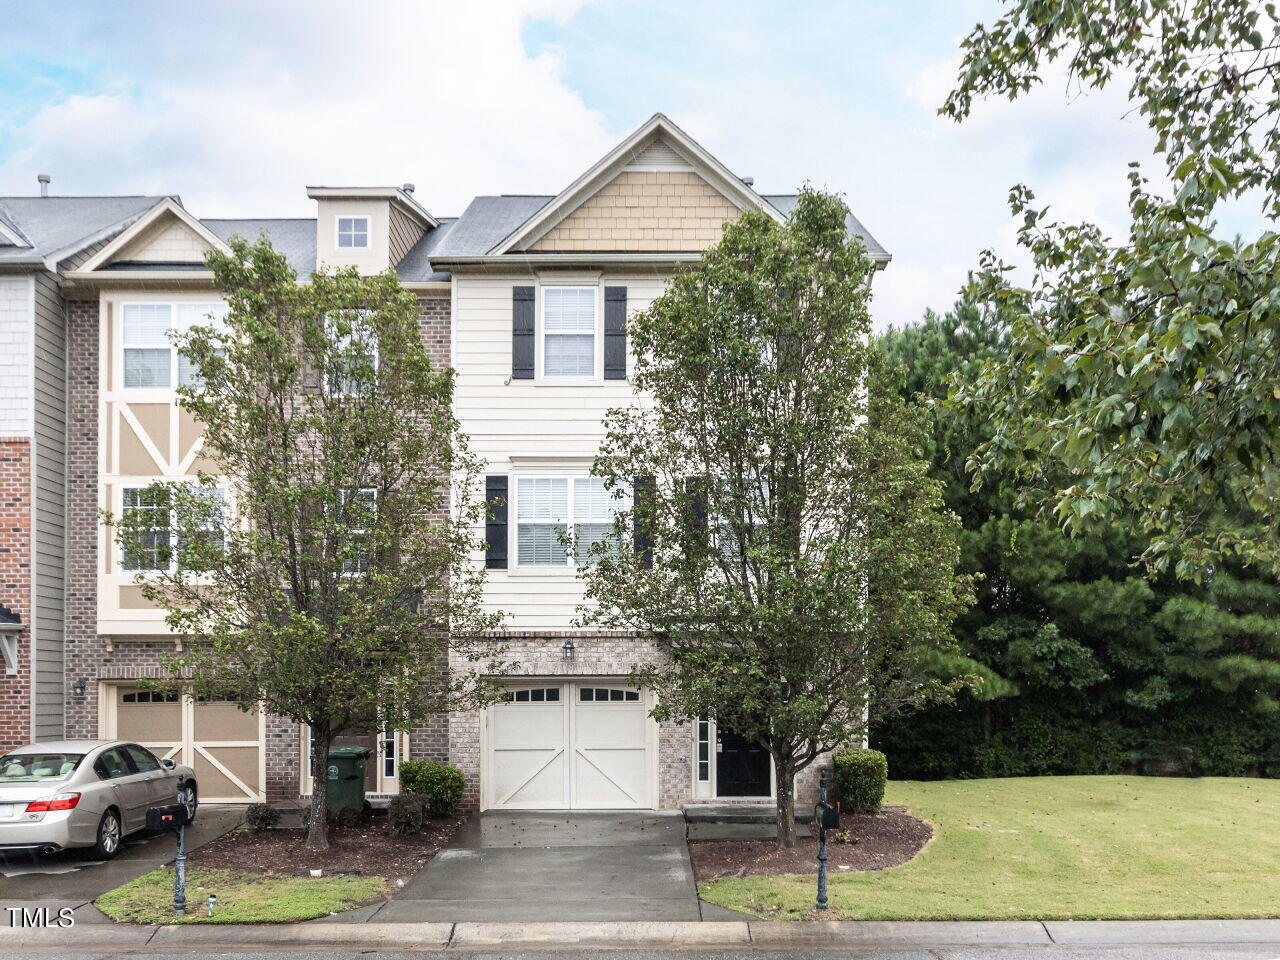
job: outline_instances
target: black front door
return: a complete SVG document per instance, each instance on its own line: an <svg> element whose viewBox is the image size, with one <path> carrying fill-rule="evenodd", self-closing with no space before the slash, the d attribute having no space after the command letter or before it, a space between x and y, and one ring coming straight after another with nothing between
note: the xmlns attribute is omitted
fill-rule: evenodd
<svg viewBox="0 0 1280 960"><path fill-rule="evenodd" d="M766 797L771 794L770 773L770 756L761 746L721 727L717 727L717 768L716 785L717 795L723 797L745 796Z"/></svg>

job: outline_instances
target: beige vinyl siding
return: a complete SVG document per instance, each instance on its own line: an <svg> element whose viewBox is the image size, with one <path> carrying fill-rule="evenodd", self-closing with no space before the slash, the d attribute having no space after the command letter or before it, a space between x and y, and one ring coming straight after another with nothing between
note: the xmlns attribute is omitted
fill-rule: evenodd
<svg viewBox="0 0 1280 960"><path fill-rule="evenodd" d="M35 278L34 367L34 446L32 459L34 476L34 524L32 534L34 581L33 607L35 615L33 694L33 735L37 740L64 736L64 587L65 553L66 338L64 305L54 275L41 272Z"/></svg>
<svg viewBox="0 0 1280 960"><path fill-rule="evenodd" d="M487 473L518 475L515 471L532 469L530 458L554 458L560 472L586 472L603 436L602 419L608 408L632 402L631 387L627 381L602 381L596 384L554 385L511 379L512 286L538 284L530 276L476 277L455 275L455 353L458 376L455 397L456 411L473 450L488 461ZM581 582L569 567L563 573L523 572L515 569L513 551L510 570L487 570L486 606L507 613L506 625L512 629L569 629L584 595ZM598 285L628 287L628 314L646 307L665 285L657 276L604 275Z"/></svg>
<svg viewBox="0 0 1280 960"><path fill-rule="evenodd" d="M189 226L170 213L163 215L112 257L112 261L175 262L202 263L210 245Z"/></svg>
<svg viewBox="0 0 1280 960"><path fill-rule="evenodd" d="M423 236L424 231L420 224L396 206L392 204L389 221L389 236L390 266L395 267Z"/></svg>

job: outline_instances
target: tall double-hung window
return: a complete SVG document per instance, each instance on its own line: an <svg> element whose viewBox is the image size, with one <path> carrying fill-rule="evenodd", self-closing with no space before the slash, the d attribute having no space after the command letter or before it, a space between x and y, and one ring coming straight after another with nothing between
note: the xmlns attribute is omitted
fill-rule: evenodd
<svg viewBox="0 0 1280 960"><path fill-rule="evenodd" d="M176 347L171 338L197 325L218 325L226 314L227 306L222 302L186 303L145 302L124 304L122 308L122 386L127 389L170 389L176 386L199 386L199 377L194 365Z"/></svg>
<svg viewBox="0 0 1280 960"><path fill-rule="evenodd" d="M542 377L547 378L579 379L596 377L597 306L598 287L547 286L542 288Z"/></svg>
<svg viewBox="0 0 1280 960"><path fill-rule="evenodd" d="M550 568L580 566L588 563L592 545L608 539L612 531L614 516L623 503L606 492L603 479L592 477L517 477L515 495L517 566Z"/></svg>

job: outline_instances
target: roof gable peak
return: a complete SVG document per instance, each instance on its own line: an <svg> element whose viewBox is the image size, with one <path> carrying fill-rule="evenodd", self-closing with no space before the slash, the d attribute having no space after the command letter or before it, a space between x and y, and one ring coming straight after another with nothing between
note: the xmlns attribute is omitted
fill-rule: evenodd
<svg viewBox="0 0 1280 960"><path fill-rule="evenodd" d="M165 197L128 227L121 232L83 264L78 272L85 273L99 270L118 259L130 259L122 256L166 220L171 220L194 236L194 240L206 247L228 254L230 250L227 244L214 234L202 223L171 197Z"/></svg>
<svg viewBox="0 0 1280 960"><path fill-rule="evenodd" d="M526 248L547 233L623 171L693 172L740 210L758 209L781 221L781 216L775 208L660 111L651 117L544 206L492 248L488 255L495 256Z"/></svg>

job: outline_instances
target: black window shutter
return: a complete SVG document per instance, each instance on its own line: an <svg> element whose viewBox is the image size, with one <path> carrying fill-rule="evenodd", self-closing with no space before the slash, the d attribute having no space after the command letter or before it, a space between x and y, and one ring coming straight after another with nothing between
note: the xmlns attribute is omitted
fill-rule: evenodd
<svg viewBox="0 0 1280 960"><path fill-rule="evenodd" d="M701 534L706 531L707 523L707 500L705 488L706 480L702 477L688 477L685 481L685 488L690 529L696 533Z"/></svg>
<svg viewBox="0 0 1280 960"><path fill-rule="evenodd" d="M487 507L485 531L486 543L485 566L489 569L507 569L508 562L508 477L504 475L487 475L486 480L486 499Z"/></svg>
<svg viewBox="0 0 1280 960"><path fill-rule="evenodd" d="M642 568L652 568L652 533L643 514L644 508L650 506L655 484L654 477L650 475L635 477L633 498L636 510L633 514L634 518L633 537L633 548L639 559Z"/></svg>
<svg viewBox="0 0 1280 960"><path fill-rule="evenodd" d="M605 287L604 340L604 379L626 379L627 336L626 331L627 287Z"/></svg>
<svg viewBox="0 0 1280 960"><path fill-rule="evenodd" d="M530 286L516 286L512 292L513 321L512 352L512 379L533 379L535 375L535 288Z"/></svg>

